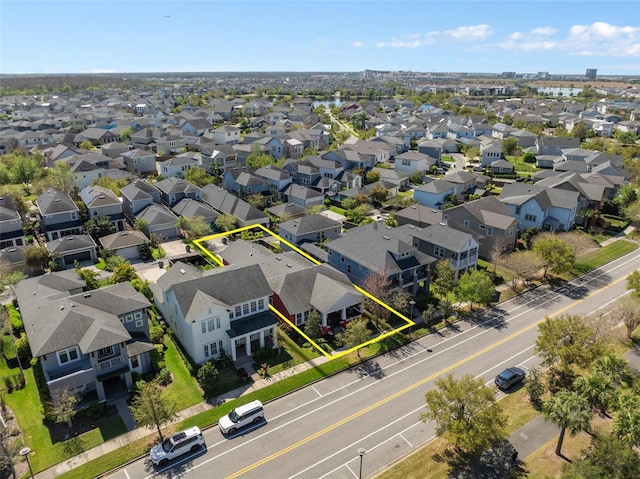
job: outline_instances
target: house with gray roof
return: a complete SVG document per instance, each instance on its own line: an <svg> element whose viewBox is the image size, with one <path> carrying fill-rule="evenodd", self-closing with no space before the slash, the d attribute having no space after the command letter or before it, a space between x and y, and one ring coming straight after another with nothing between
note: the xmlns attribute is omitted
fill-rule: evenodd
<svg viewBox="0 0 640 479"><path fill-rule="evenodd" d="M445 260L449 261L455 272L454 274L456 282L460 275L468 271L477 267L479 244L472 234L455 229L448 226L444 223L437 223L425 228L420 228L409 225L408 230L409 234L413 237L413 244L421 251L439 260Z"/></svg>
<svg viewBox="0 0 640 479"><path fill-rule="evenodd" d="M220 356L223 351L229 354L233 361L241 360L266 347L277 348L277 321L269 309L269 301L272 291L259 265L239 266L229 266L203 271L182 262L177 262L151 286L154 296L154 301L164 319L172 328L185 351L197 365Z"/></svg>
<svg viewBox="0 0 640 479"><path fill-rule="evenodd" d="M219 215L212 207L200 201L195 200L191 198L184 198L172 207L172 211L177 215L186 218L194 218L199 217L213 229L215 229L215 222Z"/></svg>
<svg viewBox="0 0 640 479"><path fill-rule="evenodd" d="M287 202L296 204L305 208L309 208L315 205L322 204L324 200L325 196L323 193L307 187L293 183L287 187L284 193L284 197Z"/></svg>
<svg viewBox="0 0 640 479"><path fill-rule="evenodd" d="M149 237L153 234L157 235L163 241L170 239L174 239L180 236L180 232L177 226L178 218L176 214L163 204L159 203L154 203L149 205L135 215L135 221L140 220L145 223L144 233Z"/></svg>
<svg viewBox="0 0 640 479"><path fill-rule="evenodd" d="M144 374L151 371L150 351L154 349L149 336L148 317L149 301L128 283L121 283L83 293L84 282L79 279L75 270L28 278L18 283L15 290L29 344L33 357L38 359L43 371L45 380L50 392L58 388L68 387L86 395L94 395L100 402L108 399L114 394L119 394L122 388L131 389L133 385L132 373Z"/></svg>
<svg viewBox="0 0 640 479"><path fill-rule="evenodd" d="M26 237L23 228L22 219L16 208L12 196L0 196L0 249L26 245Z"/></svg>
<svg viewBox="0 0 640 479"><path fill-rule="evenodd" d="M499 200L510 208L513 216L519 220L519 231L535 226L542 231L550 231L554 232L570 230L574 226L580 194L576 191L572 191L556 188L548 188L535 184L511 183L504 186Z"/></svg>
<svg viewBox="0 0 640 479"><path fill-rule="evenodd" d="M138 248L149 241L147 237L142 231L134 230L116 232L99 238L99 241L103 249L113 252L119 256L132 261L139 260L140 256Z"/></svg>
<svg viewBox="0 0 640 479"><path fill-rule="evenodd" d="M82 223L79 208L68 194L50 187L36 199L36 204L38 209L41 232L46 235L47 239L51 241L69 235L75 235L82 234Z"/></svg>
<svg viewBox="0 0 640 479"><path fill-rule="evenodd" d="M239 198L221 187L211 184L202 187L202 201L212 207L220 214L230 214L237 218L239 227L257 224L262 224L268 226L270 221L267 215L247 202Z"/></svg>
<svg viewBox="0 0 640 479"><path fill-rule="evenodd" d="M121 200L110 189L95 185L83 188L80 192L80 197L86 206L89 218L95 218L101 216L106 216L114 226L116 232L125 230L126 226L125 217Z"/></svg>
<svg viewBox="0 0 640 479"><path fill-rule="evenodd" d="M408 289L414 297L419 290L428 291L431 273L431 265L437 260L419 250L413 243L412 237L408 234L407 229L410 225L394 228L389 227L377 222L351 229L340 237L326 244L328 253L328 261L331 266L347 274L352 281L361 285L372 275L380 276L389 280L392 289Z"/></svg>
<svg viewBox="0 0 640 479"><path fill-rule="evenodd" d="M442 222L443 215L443 211L425 206L420 204L415 204L395 212L393 216L399 225L411 224L417 227L424 228L431 225Z"/></svg>
<svg viewBox="0 0 640 479"><path fill-rule="evenodd" d="M511 209L493 196L487 196L445 210L442 214L442 220L449 226L458 230L472 234L479 244L479 256L484 259L490 260L494 252L506 253L514 250L516 244L519 221L513 217Z"/></svg>
<svg viewBox="0 0 640 479"><path fill-rule="evenodd" d="M182 200L186 198L192 199L197 201L201 201L201 189L197 186L186 180L175 177L169 177L155 183L155 187L160 191L162 203L170 208L172 207Z"/></svg>
<svg viewBox="0 0 640 479"><path fill-rule="evenodd" d="M156 163L157 172L165 178L174 176L179 178L183 178L186 171L191 168L195 168L200 166L200 163L198 159L188 156L175 156L175 157Z"/></svg>
<svg viewBox="0 0 640 479"><path fill-rule="evenodd" d="M45 246L49 252L50 256L57 259L60 266L65 268L72 267L76 261L81 262L97 262L97 245L90 235L81 234L79 235L69 235L56 239L47 242Z"/></svg>
<svg viewBox="0 0 640 479"><path fill-rule="evenodd" d="M142 179L137 179L120 189L121 193L123 206L123 210L126 216L133 222L137 214L145 208L150 205L161 202L161 192L156 186Z"/></svg>
<svg viewBox="0 0 640 479"><path fill-rule="evenodd" d="M290 220L279 224L279 235L286 240L298 247L304 243L317 243L326 240L330 241L339 237L341 232L342 224L328 217L319 214L315 214ZM289 249L286 244L281 244L283 249Z"/></svg>
<svg viewBox="0 0 640 479"><path fill-rule="evenodd" d="M448 197L453 196L457 196L459 193L459 186L444 179L439 179L420 185L414 189L414 198L419 204L429 208L438 209L443 209Z"/></svg>
<svg viewBox="0 0 640 479"><path fill-rule="evenodd" d="M157 174L156 163L155 153L136 148L135 149L124 151L121 156L127 170L140 175L153 175Z"/></svg>

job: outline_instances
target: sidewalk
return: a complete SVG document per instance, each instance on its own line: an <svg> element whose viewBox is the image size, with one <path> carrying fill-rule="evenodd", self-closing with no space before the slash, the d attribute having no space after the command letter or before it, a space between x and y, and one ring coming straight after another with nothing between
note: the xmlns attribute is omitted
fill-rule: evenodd
<svg viewBox="0 0 640 479"><path fill-rule="evenodd" d="M261 379L254 374L254 382L248 387L243 387L227 392L222 395L212 399L211 402L202 402L178 412L176 420L172 424L176 423L205 411L213 408L213 404L220 404L232 399L237 398L272 384L278 381L325 363L328 359L322 356L304 363L299 364L291 368L272 375L267 379ZM139 439L157 435L156 429L137 428L69 459L35 475L35 479L53 479L83 464L124 446Z"/></svg>

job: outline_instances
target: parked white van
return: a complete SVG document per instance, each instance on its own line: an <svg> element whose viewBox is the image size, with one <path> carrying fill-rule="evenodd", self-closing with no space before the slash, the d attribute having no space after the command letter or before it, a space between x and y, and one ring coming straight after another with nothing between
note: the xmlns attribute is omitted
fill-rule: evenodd
<svg viewBox="0 0 640 479"><path fill-rule="evenodd" d="M150 456L153 464L162 466L166 465L169 461L186 453L196 451L205 445L205 441L200 429L197 427L192 427L175 434L166 439L160 444L153 447L150 452Z"/></svg>
<svg viewBox="0 0 640 479"><path fill-rule="evenodd" d="M254 423L259 423L264 417L264 411L262 403L258 399L247 404L238 407L233 410L227 415L222 417L219 421L219 428L223 434L232 434L242 427Z"/></svg>

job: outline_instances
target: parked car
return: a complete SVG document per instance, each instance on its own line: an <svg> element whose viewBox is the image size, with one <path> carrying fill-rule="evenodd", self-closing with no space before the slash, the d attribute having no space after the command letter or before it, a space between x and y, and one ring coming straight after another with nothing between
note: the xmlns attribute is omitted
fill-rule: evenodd
<svg viewBox="0 0 640 479"><path fill-rule="evenodd" d="M481 166L474 166L472 169L473 172L484 172L485 170L485 168Z"/></svg>
<svg viewBox="0 0 640 479"><path fill-rule="evenodd" d="M170 460L183 455L189 452L194 452L205 446L205 441L200 429L197 427L192 427L175 434L166 439L160 444L153 447L150 452L150 458L154 465L165 466Z"/></svg>
<svg viewBox="0 0 640 479"><path fill-rule="evenodd" d="M262 403L258 399L247 404L238 407L233 410L227 415L219 419L219 428L223 434L233 434L240 428L248 425L252 423L257 424L261 422L264 418L264 411Z"/></svg>
<svg viewBox="0 0 640 479"><path fill-rule="evenodd" d="M506 391L519 384L522 383L525 378L526 372L520 368L516 367L511 367L506 369L496 376L495 380L495 384L501 389Z"/></svg>

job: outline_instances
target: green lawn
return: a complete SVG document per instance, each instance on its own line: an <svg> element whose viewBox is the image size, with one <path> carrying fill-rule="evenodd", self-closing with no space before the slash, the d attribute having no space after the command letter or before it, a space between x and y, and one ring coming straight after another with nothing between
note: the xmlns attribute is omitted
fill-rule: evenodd
<svg viewBox="0 0 640 479"><path fill-rule="evenodd" d="M405 198L412 198L413 196L413 190L409 190L405 191L402 191L398 193L398 196Z"/></svg>
<svg viewBox="0 0 640 479"><path fill-rule="evenodd" d="M574 266L574 273L581 274L599 267L634 250L639 246L635 243L627 240L620 239L589 254Z"/></svg>
<svg viewBox="0 0 640 479"><path fill-rule="evenodd" d="M191 376L184 364L177 350L175 345L168 335L165 335L165 343L167 346L164 357L166 366L172 373L173 377L173 381L165 390L163 395L176 403L177 409L181 410L203 401L203 394L195 378Z"/></svg>
<svg viewBox="0 0 640 479"><path fill-rule="evenodd" d="M345 215L346 210L342 208L335 206L331 206L330 205L329 210L338 214Z"/></svg>
<svg viewBox="0 0 640 479"><path fill-rule="evenodd" d="M527 163L522 160L522 156L517 157L511 156L507 156L507 160L514 164L516 172L532 173L538 170L534 163Z"/></svg>

